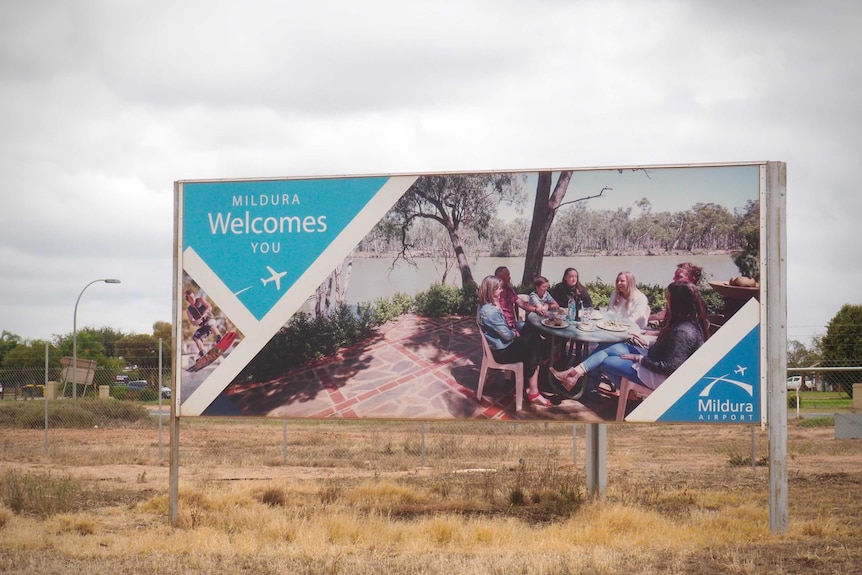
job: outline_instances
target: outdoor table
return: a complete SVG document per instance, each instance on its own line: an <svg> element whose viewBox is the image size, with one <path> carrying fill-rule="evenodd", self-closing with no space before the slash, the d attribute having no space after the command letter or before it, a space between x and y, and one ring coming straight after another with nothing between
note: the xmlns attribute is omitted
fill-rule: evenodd
<svg viewBox="0 0 862 575"><path fill-rule="evenodd" d="M612 331L600 328L597 324L600 320L592 320L594 330L587 331L580 329L578 321L567 321L568 325L564 327L552 327L545 325L542 321L549 318L531 312L527 314L527 320L533 328L543 335L550 337L551 350L555 350L555 342L557 337L564 338L580 344L612 344L627 341L630 337L629 330L621 331ZM579 399L585 391L585 384L576 394L571 396L572 399ZM549 381L556 378L549 371ZM627 322L617 320L617 323L626 324Z"/></svg>

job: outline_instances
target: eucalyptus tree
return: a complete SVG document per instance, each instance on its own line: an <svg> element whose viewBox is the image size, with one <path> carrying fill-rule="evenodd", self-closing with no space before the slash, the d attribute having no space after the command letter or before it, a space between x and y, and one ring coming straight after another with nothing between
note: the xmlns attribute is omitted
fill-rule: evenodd
<svg viewBox="0 0 862 575"><path fill-rule="evenodd" d="M400 249L397 257L411 260L415 242L410 239L410 231L416 222L426 220L435 222L445 229L461 276L462 286L476 285L467 255L468 247L464 240L470 229L480 238L486 237L491 220L501 203L513 204L524 200L525 196L523 189L525 175L508 173L490 173L486 174L460 174L420 176L384 218L400 232Z"/></svg>

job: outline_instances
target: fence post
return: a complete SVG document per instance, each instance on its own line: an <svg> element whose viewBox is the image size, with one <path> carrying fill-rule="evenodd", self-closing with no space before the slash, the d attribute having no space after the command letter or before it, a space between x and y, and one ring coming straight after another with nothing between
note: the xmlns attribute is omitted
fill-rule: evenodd
<svg viewBox="0 0 862 575"><path fill-rule="evenodd" d="M49 445L48 427L49 415L48 405L49 399L48 395L49 371L49 344L47 340L45 343L45 386L43 394L44 406L44 423L45 429L44 446L45 456L48 457Z"/></svg>
<svg viewBox="0 0 862 575"><path fill-rule="evenodd" d="M755 427L751 425L750 429L751 443L751 456L752 472L756 474L756 454L755 431Z"/></svg>
<svg viewBox="0 0 862 575"><path fill-rule="evenodd" d="M572 428L572 437L573 459L573 466L577 468L577 432L576 434L577 424L573 423Z"/></svg>
<svg viewBox="0 0 862 575"><path fill-rule="evenodd" d="M159 338L158 374L158 459L161 463L163 455L162 428L162 394L163 350L163 339Z"/></svg>
<svg viewBox="0 0 862 575"><path fill-rule="evenodd" d="M425 440L425 421L421 421L421 467L425 468L426 464Z"/></svg>
<svg viewBox="0 0 862 575"><path fill-rule="evenodd" d="M287 418L283 422L283 465L287 465Z"/></svg>
<svg viewBox="0 0 862 575"><path fill-rule="evenodd" d="M607 424L589 423L586 426L586 481L588 493L594 497L603 497L606 490L607 482L606 456L607 442Z"/></svg>

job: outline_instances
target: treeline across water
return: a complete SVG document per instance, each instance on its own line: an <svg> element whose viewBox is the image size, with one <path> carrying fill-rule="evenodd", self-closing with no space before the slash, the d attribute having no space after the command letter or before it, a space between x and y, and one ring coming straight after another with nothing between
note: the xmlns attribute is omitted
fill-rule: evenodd
<svg viewBox="0 0 862 575"><path fill-rule="evenodd" d="M674 212L653 212L650 203L645 199L637 203L635 208L620 208L613 210L590 210L584 202L560 208L549 231L545 248L545 256L568 256L580 254L657 254L675 252L732 252L743 248L751 227L759 225L757 203L750 201L746 206L732 210L714 203L697 203L687 210ZM526 216L507 221L494 216L484 225L472 225L462 230L468 252L499 257L519 257L526 253L531 222ZM446 229L430 220L416 220L407 232L407 241L415 254L438 254L451 248ZM360 243L357 252L398 252L402 245L401 229L380 224Z"/></svg>

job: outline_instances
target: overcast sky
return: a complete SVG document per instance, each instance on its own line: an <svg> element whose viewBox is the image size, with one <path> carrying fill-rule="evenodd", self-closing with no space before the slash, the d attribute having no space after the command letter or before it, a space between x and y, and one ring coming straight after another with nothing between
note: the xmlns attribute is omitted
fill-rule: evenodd
<svg viewBox="0 0 862 575"><path fill-rule="evenodd" d="M78 307L78 325L150 334L154 320L170 321L173 230L173 181L181 179L488 170L774 160L787 162L788 334L796 340L825 332L826 323L844 303L862 304L859 226L862 198L855 181L862 152L862 44L859 33L862 4L842 1L780 2L448 1L188 2L52 1L0 2L0 175L3 187L0 220L0 328L33 340L72 332L74 302L85 285L96 278L120 278L122 285L90 285Z"/></svg>

